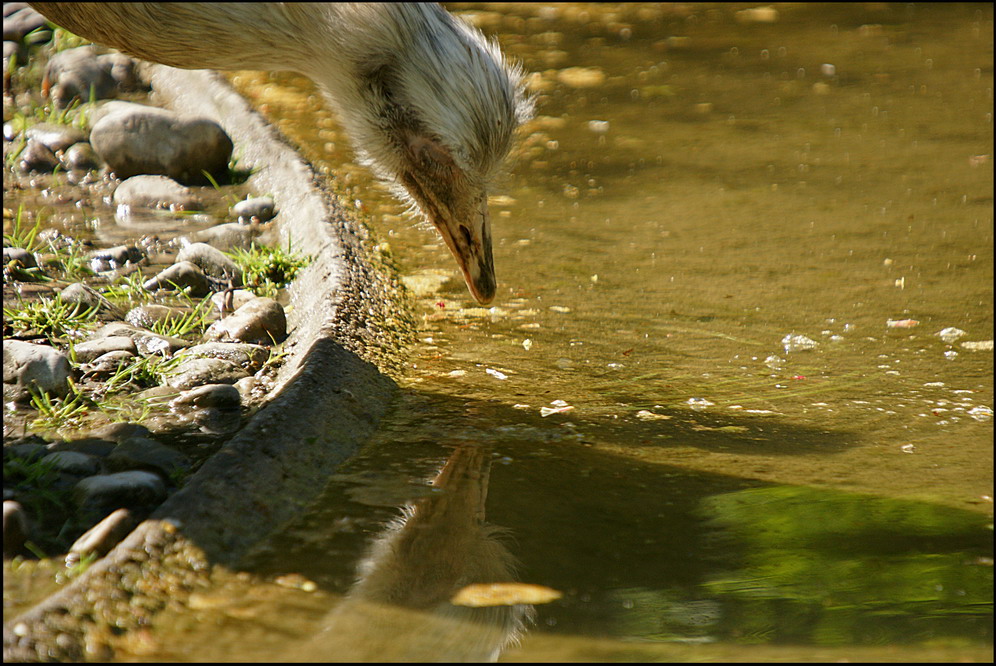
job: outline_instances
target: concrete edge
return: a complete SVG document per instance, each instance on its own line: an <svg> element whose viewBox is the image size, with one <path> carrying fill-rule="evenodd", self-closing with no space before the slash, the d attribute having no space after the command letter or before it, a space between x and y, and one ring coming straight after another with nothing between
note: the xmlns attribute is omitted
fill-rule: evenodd
<svg viewBox="0 0 996 666"><path fill-rule="evenodd" d="M103 658L89 629L55 620L66 616L91 617L102 590L129 591L122 578L144 582L141 592L161 608L191 588L160 585L158 579L168 566L203 580L211 564L236 565L247 552L293 518L322 491L330 474L364 444L389 406L396 389L394 382L363 357L364 340L375 340L382 351L386 340L402 348L414 328L398 312L409 312L395 279L377 268L364 246L365 230L349 217L310 167L220 75L205 70L187 71L156 65L149 72L159 103L178 111L211 117L222 125L233 139L240 165L255 170L249 181L253 191L272 194L279 210L277 222L282 237L316 258L291 287L290 335L283 348L288 354L267 404L175 494L109 554L66 587L4 625L4 658L14 660Z"/></svg>

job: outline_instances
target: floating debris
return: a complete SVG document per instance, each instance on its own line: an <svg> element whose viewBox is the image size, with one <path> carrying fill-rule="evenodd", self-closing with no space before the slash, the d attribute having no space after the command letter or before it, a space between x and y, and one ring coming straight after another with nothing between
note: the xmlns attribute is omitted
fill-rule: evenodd
<svg viewBox="0 0 996 666"><path fill-rule="evenodd" d="M575 408L562 400L553 400L550 404L554 407L542 407L540 411L542 417L546 417L553 414L560 413L564 413L572 410Z"/></svg>
<svg viewBox="0 0 996 666"><path fill-rule="evenodd" d="M912 328L917 326L920 324L919 320L912 319L892 320L890 319L886 321L886 326L890 328Z"/></svg>
<svg viewBox="0 0 996 666"><path fill-rule="evenodd" d="M764 360L764 364L771 369L776 370L780 369L785 364L785 360L781 358L774 355L770 355Z"/></svg>
<svg viewBox="0 0 996 666"><path fill-rule="evenodd" d="M588 129L595 133L603 134L608 132L610 127L609 121L599 120L592 120L588 122Z"/></svg>
<svg viewBox="0 0 996 666"><path fill-rule="evenodd" d="M570 67L562 70L557 73L557 80L563 84L573 88L590 88L599 86L604 83L606 76L602 69L595 67L590 68L580 67Z"/></svg>
<svg viewBox="0 0 996 666"><path fill-rule="evenodd" d="M299 589L306 592L313 592L317 590L317 584L298 573L291 573L279 576L273 580L279 586L292 589Z"/></svg>
<svg viewBox="0 0 996 666"><path fill-rule="evenodd" d="M977 421L990 421L993 417L993 411L991 408L984 406L977 406L967 411L967 414Z"/></svg>
<svg viewBox="0 0 996 666"><path fill-rule="evenodd" d="M446 374L449 377L455 378L464 376L467 372L464 370L454 370Z"/></svg>
<svg viewBox="0 0 996 666"><path fill-rule="evenodd" d="M533 344L532 340L528 338L522 342L522 347L527 351L528 351L532 348Z"/></svg>
<svg viewBox="0 0 996 666"><path fill-rule="evenodd" d="M987 340L985 341L968 341L960 343L962 348L972 351L993 351L993 340Z"/></svg>
<svg viewBox="0 0 996 666"><path fill-rule="evenodd" d="M497 370L490 368L488 368L484 371L488 374L500 380L505 380L509 377L507 375Z"/></svg>
<svg viewBox="0 0 996 666"><path fill-rule="evenodd" d="M764 6L749 8L735 12L735 20L740 23L750 24L748 23L769 24L778 22L780 16L778 11L774 6Z"/></svg>
<svg viewBox="0 0 996 666"><path fill-rule="evenodd" d="M522 583L492 583L490 584L473 584L460 589L451 599L451 603L458 606L479 607L506 606L524 604L544 604L560 599L563 595L560 591L541 585Z"/></svg>
<svg viewBox="0 0 996 666"><path fill-rule="evenodd" d="M955 327L947 327L938 332L937 334L945 343L952 344L960 338L967 334L966 331L964 331Z"/></svg>
<svg viewBox="0 0 996 666"><path fill-rule="evenodd" d="M671 416L659 414L652 412L648 410L640 410L635 414L636 418L646 421L655 420L668 420L674 417Z"/></svg>
<svg viewBox="0 0 996 666"><path fill-rule="evenodd" d="M904 453L911 454L915 452L916 448L913 444L905 444L900 447Z"/></svg>
<svg viewBox="0 0 996 666"><path fill-rule="evenodd" d="M550 306L548 310L559 313L568 313L572 311L569 307L561 306Z"/></svg>

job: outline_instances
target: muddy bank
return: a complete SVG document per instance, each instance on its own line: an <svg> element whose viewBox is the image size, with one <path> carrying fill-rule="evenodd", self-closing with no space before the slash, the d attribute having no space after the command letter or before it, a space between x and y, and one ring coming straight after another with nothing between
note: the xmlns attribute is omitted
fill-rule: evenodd
<svg viewBox="0 0 996 666"><path fill-rule="evenodd" d="M253 171L249 187L282 202L278 224L283 241L308 250L316 259L290 288L289 337L284 348L287 354L266 406L186 483L111 553L68 586L5 626L5 658L17 660L52 659L106 659L128 630L147 625L155 613L169 605L182 604L191 590L206 585L212 564L236 565L245 552L295 515L323 486L330 472L359 448L390 404L395 385L379 368L397 367L397 354L411 338L413 327L400 290L380 264L363 229L349 218L308 165L216 75L155 67L150 75L159 102L170 108L194 109L220 123L234 142L242 166Z"/></svg>

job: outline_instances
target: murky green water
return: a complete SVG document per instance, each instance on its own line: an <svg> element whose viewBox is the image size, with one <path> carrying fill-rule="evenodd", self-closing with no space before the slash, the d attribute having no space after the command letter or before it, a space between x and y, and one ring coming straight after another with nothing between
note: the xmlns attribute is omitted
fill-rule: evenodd
<svg viewBox="0 0 996 666"><path fill-rule="evenodd" d="M779 7L776 23L766 11L739 15L730 6L512 6L471 16L537 75L538 115L492 213L500 294L490 311L474 307L442 242L429 230L412 227L358 169L347 169L356 196L407 275L452 275L442 291L419 299L424 326L396 411L367 452L334 477L323 501L254 564L261 573L299 572L347 600L328 616L301 620L317 634L302 658L368 656L440 659L485 653L515 630L508 617L445 616L441 609L457 583L494 580L515 556L519 580L560 590L564 597L538 609L508 659L989 660L992 646L992 352L962 345L993 340L992 7L987 6L852 5ZM301 79L280 77L256 95L315 162L346 163L349 146ZM451 468L474 448L487 454L431 489L427 484L449 457ZM365 558L359 587L352 586L366 543L377 535L389 545ZM421 497L413 518L384 531L401 504ZM487 521L508 531L497 536L477 524L485 491ZM950 344L936 334L949 326L967 333ZM788 335L806 336L814 346L785 348ZM231 659L231 643L214 636L214 645ZM273 655L288 657L287 645L275 640Z"/></svg>

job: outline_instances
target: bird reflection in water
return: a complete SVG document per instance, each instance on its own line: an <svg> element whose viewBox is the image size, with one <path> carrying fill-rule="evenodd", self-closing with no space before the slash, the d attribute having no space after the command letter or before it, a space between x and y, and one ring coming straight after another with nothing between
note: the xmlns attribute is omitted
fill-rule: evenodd
<svg viewBox="0 0 996 666"><path fill-rule="evenodd" d="M357 582L344 599L325 620L325 628L304 648L308 657L346 661L495 661L504 648L516 642L533 613L533 606L522 604L469 607L451 603L451 599L465 586L481 583L504 583L515 580L515 558L502 542L503 528L485 524L485 504L491 460L489 448L467 445L457 447L432 483L433 493L404 507L402 515L387 525L386 531L376 537L357 569Z"/></svg>

